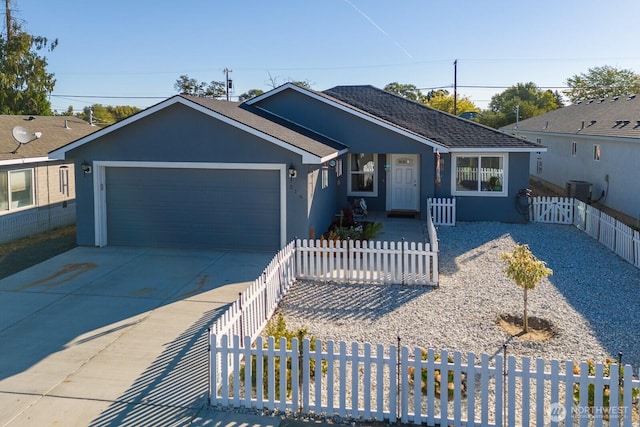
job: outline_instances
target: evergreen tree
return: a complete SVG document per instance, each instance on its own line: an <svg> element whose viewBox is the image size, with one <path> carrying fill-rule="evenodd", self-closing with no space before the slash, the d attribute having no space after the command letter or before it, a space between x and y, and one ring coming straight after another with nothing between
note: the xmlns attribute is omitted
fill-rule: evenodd
<svg viewBox="0 0 640 427"><path fill-rule="evenodd" d="M11 19L10 10L7 6L7 30L5 34L0 35L0 114L33 115L51 115L51 105L47 96L53 91L55 83L54 74L47 72L47 59L38 53L43 50L53 51L58 43L57 38L51 42L45 37L28 34L18 23Z"/></svg>

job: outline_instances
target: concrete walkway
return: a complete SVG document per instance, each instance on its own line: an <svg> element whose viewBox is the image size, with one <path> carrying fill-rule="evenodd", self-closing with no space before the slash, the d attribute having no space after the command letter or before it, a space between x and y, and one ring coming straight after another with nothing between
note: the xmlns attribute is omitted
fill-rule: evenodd
<svg viewBox="0 0 640 427"><path fill-rule="evenodd" d="M0 426L281 426L294 427L298 423L277 418L214 411L207 406L207 328L263 270L274 253L252 252L198 251L107 247L101 248L79 247L0 281ZM421 221L389 218L381 213L372 215L369 219L384 222L381 240L424 241Z"/></svg>

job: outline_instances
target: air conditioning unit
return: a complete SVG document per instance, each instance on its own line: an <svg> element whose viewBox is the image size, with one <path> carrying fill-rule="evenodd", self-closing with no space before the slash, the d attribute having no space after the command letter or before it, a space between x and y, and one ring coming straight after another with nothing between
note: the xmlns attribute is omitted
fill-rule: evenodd
<svg viewBox="0 0 640 427"><path fill-rule="evenodd" d="M592 196L592 184L585 181L570 180L566 182L566 191L567 197L574 198L582 201L586 203L590 203Z"/></svg>

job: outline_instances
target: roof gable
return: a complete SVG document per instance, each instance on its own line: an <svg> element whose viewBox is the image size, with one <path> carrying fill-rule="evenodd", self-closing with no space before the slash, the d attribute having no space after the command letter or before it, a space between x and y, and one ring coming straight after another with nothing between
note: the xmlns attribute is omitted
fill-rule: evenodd
<svg viewBox="0 0 640 427"><path fill-rule="evenodd" d="M640 139L640 96L630 95L583 101L548 112L519 122L517 127L513 124L506 126L503 130L525 131L537 133L553 133L622 138Z"/></svg>
<svg viewBox="0 0 640 427"><path fill-rule="evenodd" d="M343 147L339 147L336 143L320 136L309 133L302 133L284 126L275 121L242 107L240 103L204 98L181 95L176 95L106 128L71 143L50 153L51 158L64 158L67 152L121 128L132 124L159 111L177 103L181 104L261 138L267 141L301 155L304 163L321 163L336 156Z"/></svg>
<svg viewBox="0 0 640 427"><path fill-rule="evenodd" d="M360 109L349 103L327 95L326 92L319 92L309 89L301 87L292 83L286 83L264 94L246 101L245 103L260 109L260 101L288 90L292 90L319 101L332 106L349 114L351 114L419 142L430 146L435 150L437 149L443 152L448 152L447 147L407 129L387 121L380 117Z"/></svg>
<svg viewBox="0 0 640 427"><path fill-rule="evenodd" d="M539 151L543 147L486 126L458 117L371 86L338 86L322 92L326 95L344 102L381 119L442 145L452 151L473 150Z"/></svg>

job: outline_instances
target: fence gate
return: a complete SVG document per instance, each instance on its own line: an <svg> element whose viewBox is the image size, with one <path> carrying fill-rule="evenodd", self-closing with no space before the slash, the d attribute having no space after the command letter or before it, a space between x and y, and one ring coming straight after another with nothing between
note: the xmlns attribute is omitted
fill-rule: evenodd
<svg viewBox="0 0 640 427"><path fill-rule="evenodd" d="M574 204L572 198L550 197L535 197L533 200L533 221L535 222L561 224L573 224L573 208Z"/></svg>

